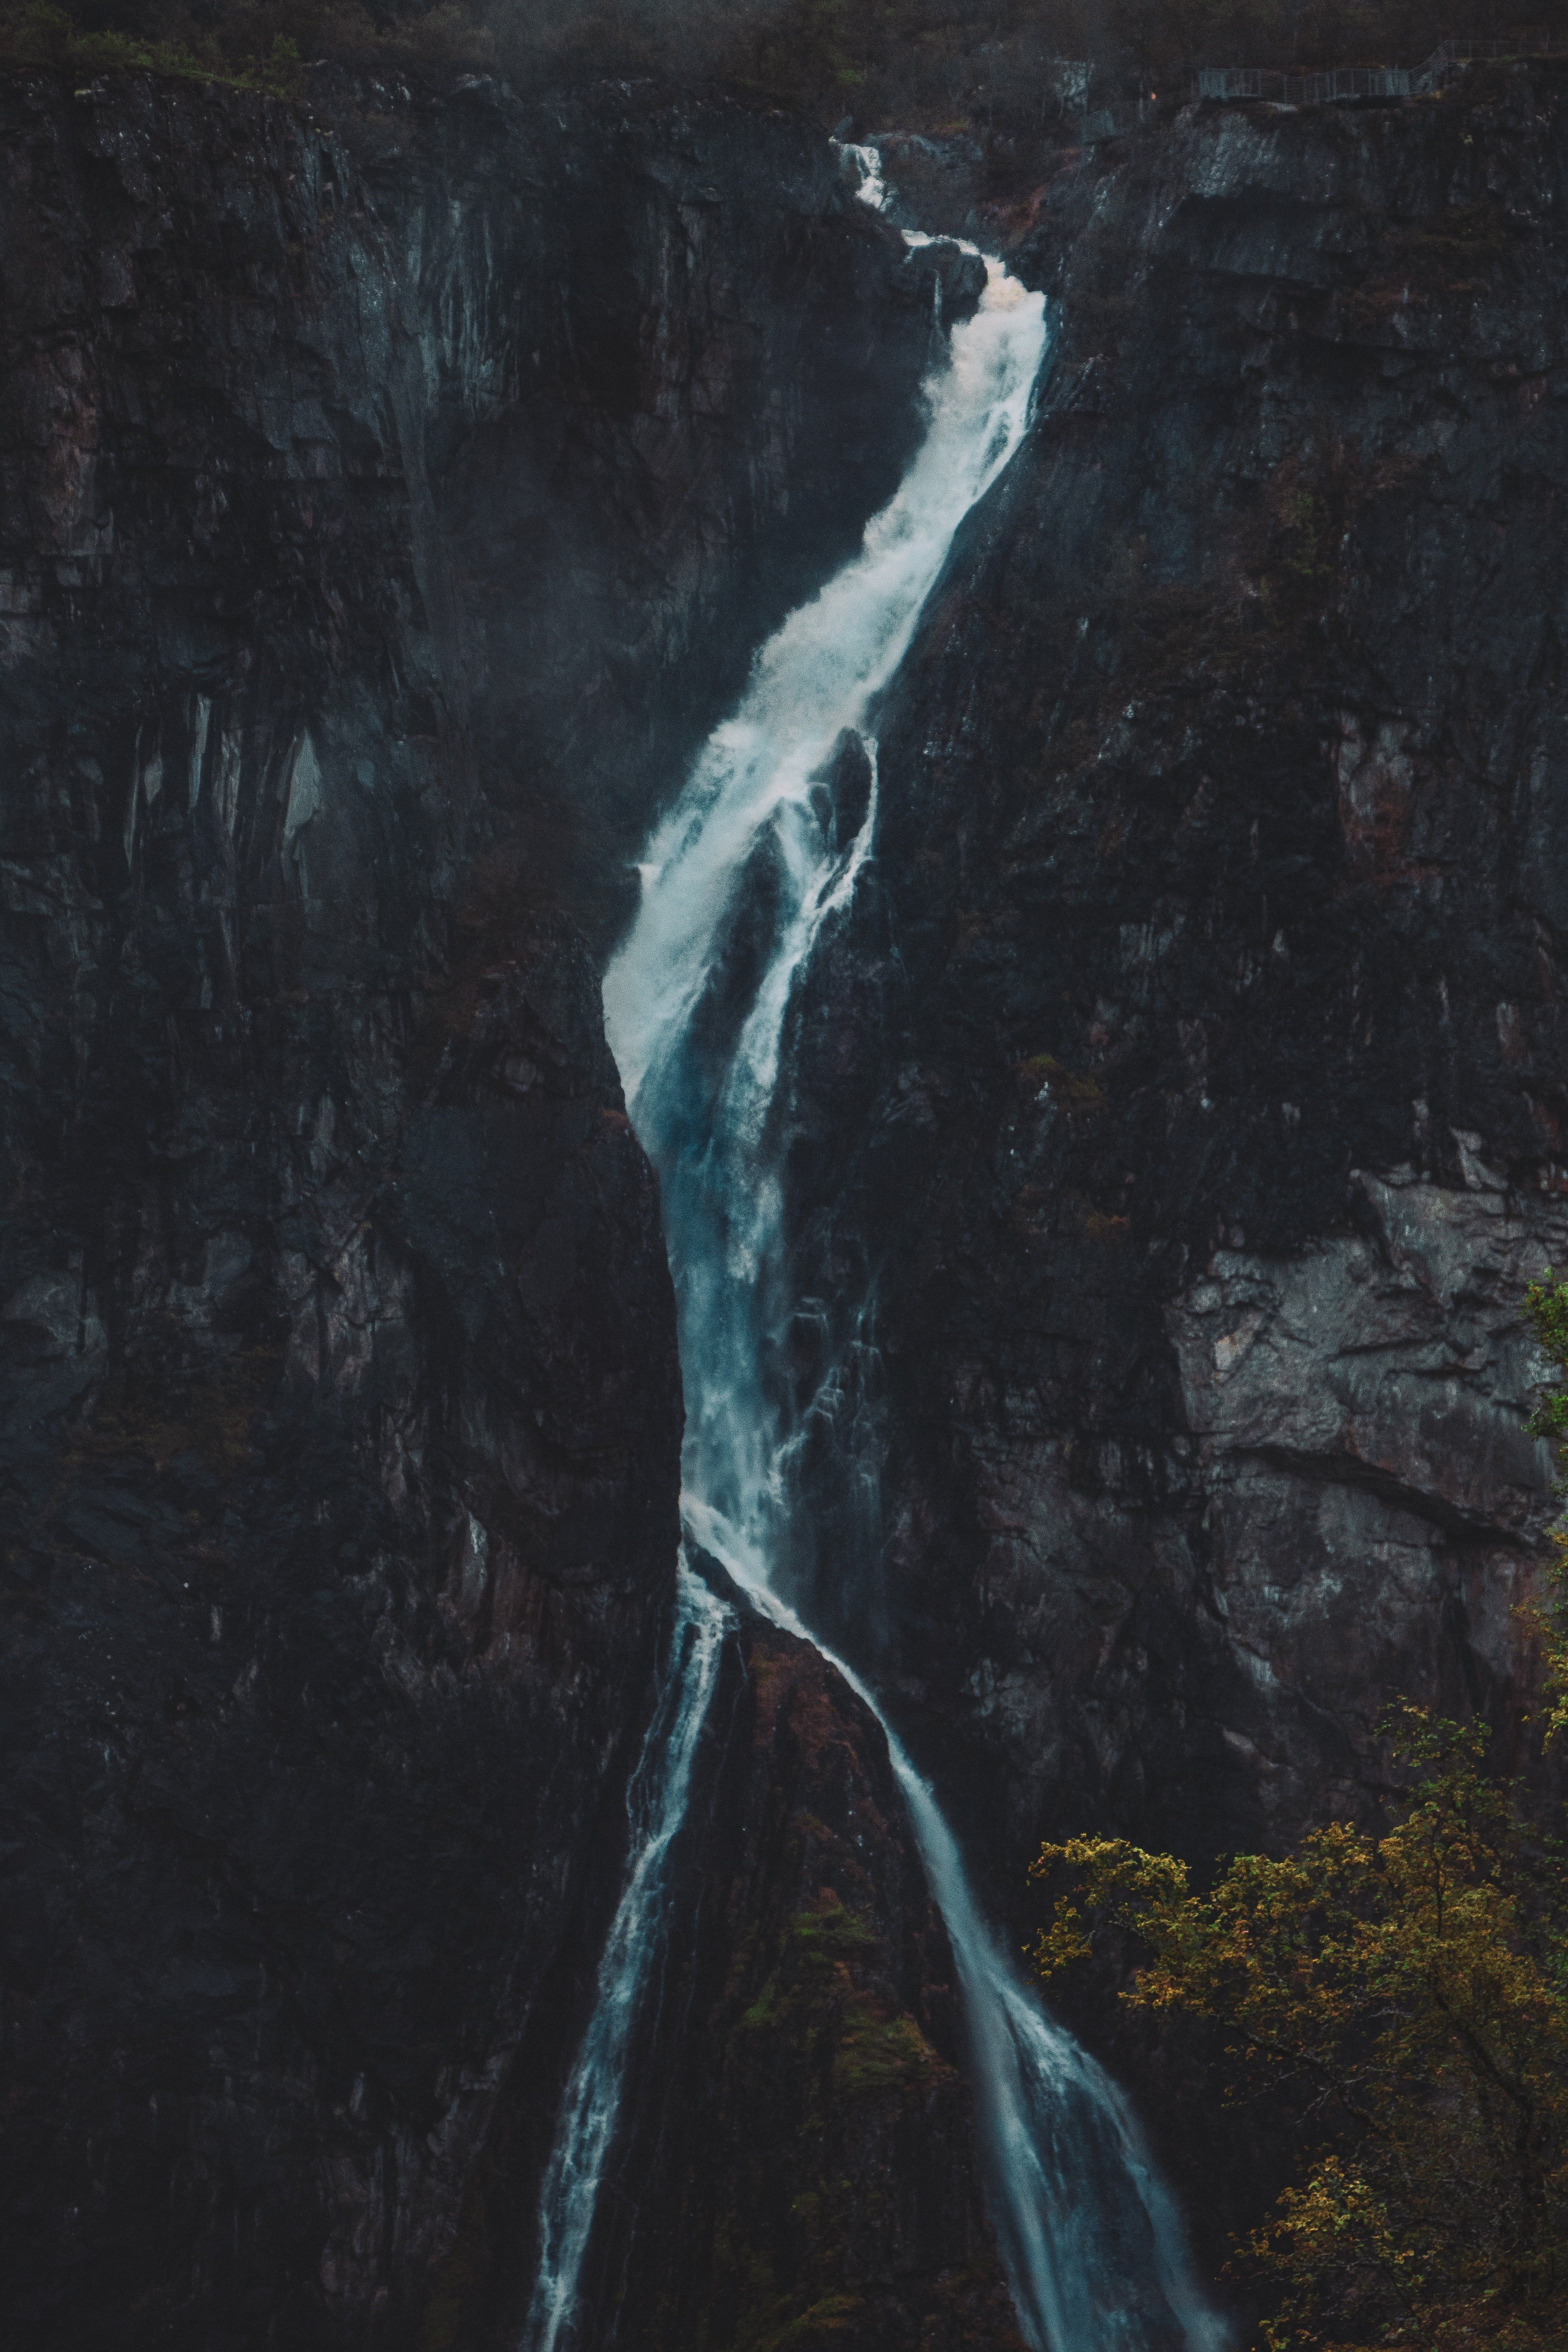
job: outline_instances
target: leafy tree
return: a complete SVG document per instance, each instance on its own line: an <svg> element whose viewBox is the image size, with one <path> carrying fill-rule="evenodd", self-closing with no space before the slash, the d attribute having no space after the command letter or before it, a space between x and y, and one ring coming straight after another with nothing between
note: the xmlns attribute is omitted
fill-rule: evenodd
<svg viewBox="0 0 1568 2352"><path fill-rule="evenodd" d="M1268 2102L1271 2119L1300 2154L1296 2178L1237 2254L1272 2306L1261 2335L1270 2352L1385 2345L1438 2352L1553 2352L1568 2344L1568 1860L1526 1785L1489 1769L1485 1727L1437 1720L1406 1705L1384 1725L1403 1773L1392 1825L1380 1832L1337 1822L1311 1832L1291 1854L1236 1856L1205 1886L1184 1862L1115 1840L1082 1837L1044 1846L1033 1870L1056 1896L1034 1957L1047 1979L1114 1950L1136 1955L1123 2000L1164 2025L1183 2016L1215 2021L1224 2043L1225 2093L1232 2101ZM1568 1472L1568 1286L1550 1279L1531 1287L1526 1310L1551 1370L1531 1427L1553 1440ZM1568 1722L1568 1519L1553 1531L1547 1601L1538 1619L1548 1663L1547 1741Z"/></svg>

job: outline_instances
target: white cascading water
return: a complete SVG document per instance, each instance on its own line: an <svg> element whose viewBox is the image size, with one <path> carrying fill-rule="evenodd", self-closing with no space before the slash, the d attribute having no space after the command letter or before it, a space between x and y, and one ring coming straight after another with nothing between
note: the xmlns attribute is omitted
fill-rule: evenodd
<svg viewBox="0 0 1568 2352"><path fill-rule="evenodd" d="M660 1174L667 1236L677 1287L687 1416L683 1510L689 1533L776 1623L812 1640L778 1586L789 1555L789 1455L796 1440L769 1368L790 1317L780 1174L770 1154L770 1128L790 995L826 924L849 902L874 835L877 808L874 706L901 661L959 526L1020 445L1046 345L1044 302L987 258L985 293L926 387L930 427L898 493L868 527L860 552L762 649L740 709L714 733L645 855L639 914L605 982L605 1022L635 1126ZM951 1831L870 1692L843 1660L826 1651L880 1720L960 1976L989 2203L1023 2333L1035 2352L1219 2352L1226 2339L1193 2275L1179 2221L1115 2085L1045 2012L980 1913ZM647 1814L599 1978L599 2001L570 2085L542 2200L542 2268L521 2352L551 2352L569 2339L573 2304L622 2093L616 2070L659 1937L667 1818L684 1799L705 1696L689 1648L649 1733L643 1761L652 1786L656 1736L685 1744ZM871 151L846 150L869 202L882 194ZM684 1622L711 1629L683 1568ZM849 762L859 788L835 789Z"/></svg>

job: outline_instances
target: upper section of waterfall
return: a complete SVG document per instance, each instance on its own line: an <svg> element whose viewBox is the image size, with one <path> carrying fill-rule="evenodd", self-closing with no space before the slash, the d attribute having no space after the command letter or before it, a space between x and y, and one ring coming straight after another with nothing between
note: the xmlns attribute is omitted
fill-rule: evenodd
<svg viewBox="0 0 1568 2352"><path fill-rule="evenodd" d="M795 1313L784 1234L777 1107L790 1082L782 1048L790 998L826 923L849 904L879 824L875 718L963 520L997 479L1023 437L1047 340L1043 301L987 258L985 294L927 384L928 433L895 497L870 523L860 551L760 650L740 707L714 733L644 855L638 916L605 982L606 1024L637 1129L658 1167L679 1310L687 1421L684 1508L691 1533L776 1623L811 1638L790 1592L791 1517L802 1504L791 1461L800 1441L798 1404L782 1369ZM1110 2083L1040 2010L979 1913L952 1832L890 1730L866 1678L833 1659L882 1722L929 1878L957 1959L991 2208L1020 2326L1035 2352L1211 2352L1225 2340L1193 2275L1180 2225ZM869 1587L875 1562L849 1555L838 1564L845 1582ZM879 193L866 157L847 150L872 201ZM847 1474L874 1482L877 1464L862 1454Z"/></svg>
<svg viewBox="0 0 1568 2352"><path fill-rule="evenodd" d="M660 1055L679 1052L713 963L719 931L730 911L735 877L766 838L775 836L790 870L789 898L806 926L796 934L794 966L807 950L841 846L828 844L812 804L812 786L845 730L868 733L876 699L898 667L961 522L998 477L1021 440L1046 345L1045 303L991 259L976 314L953 329L948 349L924 387L930 419L924 439L894 497L868 525L860 551L763 646L737 709L716 731L642 857L640 906L632 931L606 974L605 996L608 1031L630 1105L639 1102ZM637 1122L658 1118L658 1078Z"/></svg>

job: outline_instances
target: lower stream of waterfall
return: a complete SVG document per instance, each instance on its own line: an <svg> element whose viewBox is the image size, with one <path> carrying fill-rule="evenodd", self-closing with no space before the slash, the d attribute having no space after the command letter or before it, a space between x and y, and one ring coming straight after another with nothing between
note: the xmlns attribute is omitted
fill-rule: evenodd
<svg viewBox="0 0 1568 2352"><path fill-rule="evenodd" d="M876 705L900 665L959 527L1023 440L1047 338L1043 301L989 259L984 297L926 385L930 425L896 495L868 528L860 551L762 648L741 707L715 731L644 856L640 912L604 984L606 1024L634 1124L658 1171L678 1301L687 1417L683 1508L689 1534L774 1622L812 1641L781 1587L791 1506L787 1455L798 1434L768 1370L793 1310L772 1122L791 992L826 925L850 902L877 821ZM1023 2335L1035 2352L1218 2352L1227 2338L1193 2273L1178 2217L1116 2086L1045 2011L979 1910L952 1831L864 1681L826 1650L881 1721L933 1895L946 1924L958 1971L988 2203ZM682 1564L669 1660L629 1795L632 1832L626 1887L599 1969L596 2005L572 2073L542 2194L539 2267L521 2352L561 2352L574 2344L574 2307L601 2183L621 2112L631 2028L667 1929L667 1867L730 1613Z"/></svg>
<svg viewBox="0 0 1568 2352"><path fill-rule="evenodd" d="M642 1990L663 1935L667 1908L667 1863L684 1817L697 1744L717 1680L721 1643L735 1617L682 1562L678 1572L677 1607L660 1692L627 1793L631 1848L628 1874L597 1970L595 2008L569 2078L542 2190L539 2261L523 2340L530 2352L552 2352L569 2335L605 2162L620 2115L626 2059Z"/></svg>

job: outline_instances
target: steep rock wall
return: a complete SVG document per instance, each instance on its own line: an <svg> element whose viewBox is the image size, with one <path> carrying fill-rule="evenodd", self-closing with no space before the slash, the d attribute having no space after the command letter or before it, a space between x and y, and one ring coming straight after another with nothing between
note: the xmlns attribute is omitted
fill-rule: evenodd
<svg viewBox="0 0 1568 2352"><path fill-rule="evenodd" d="M621 1864L624 1786L673 1570L679 1412L671 1301L650 1174L626 1125L584 936L614 908L609 846L646 821L645 795L721 709L756 637L826 567L889 488L915 434L938 277L847 197L824 146L788 119L624 88L527 107L496 84L321 81L305 107L123 77L78 89L27 73L0 88L5 317L0 332L0 1023L5 1045L0 1311L5 1675L7 2325L55 2347L439 2342L432 2290L501 2085L528 2086L520 2233Z"/></svg>
<svg viewBox="0 0 1568 2352"><path fill-rule="evenodd" d="M1212 1854L1376 1801L1378 1713L1395 1694L1490 1717L1510 1755L1530 1673L1518 1620L1549 1504L1545 1453L1521 1433L1532 1365L1517 1320L1523 1280L1564 1249L1564 80L1547 67L1475 73L1440 99L1357 110L1202 109L1067 167L1008 215L1016 266L1051 292L1057 337L1030 443L965 534L883 719L876 875L801 1003L792 1151L803 1286L826 1309L803 1389L858 1339L837 1305L872 1294L879 1353L847 1407L888 1453L880 1587L847 1594L831 1536L800 1570L841 1644L858 1643L1009 1893L1037 1835L1085 1824Z"/></svg>
<svg viewBox="0 0 1568 2352"><path fill-rule="evenodd" d="M584 2341L644 2352L731 2347L825 2352L847 2339L867 2352L1020 2350L1016 2323L979 2196L952 1955L931 1901L878 1725L836 1672L806 1645L752 1619L731 1635L698 1759L692 1806L674 1854L669 1937L627 2071L626 2114L605 2182L577 2315ZM513 2146L526 2137L526 2116L504 2107L443 2278L456 2347L512 2341L531 2282L527 2233L518 2234Z"/></svg>

